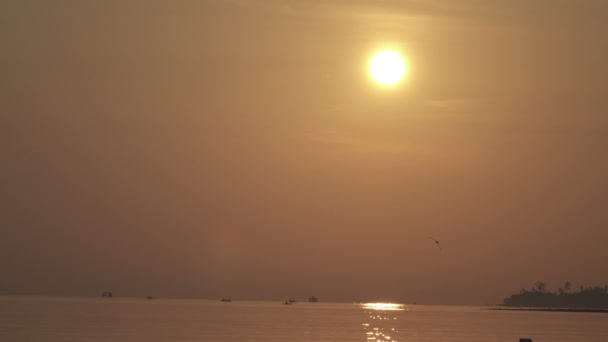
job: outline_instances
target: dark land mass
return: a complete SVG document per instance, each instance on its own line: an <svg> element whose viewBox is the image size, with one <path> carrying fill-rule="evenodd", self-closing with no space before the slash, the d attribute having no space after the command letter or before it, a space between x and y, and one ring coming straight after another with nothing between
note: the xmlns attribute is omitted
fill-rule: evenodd
<svg viewBox="0 0 608 342"><path fill-rule="evenodd" d="M522 289L519 294L514 294L509 297L504 299L503 307L511 307L524 308L522 310L562 311L577 312L608 312L608 285L603 287L598 286L588 287L581 286L579 291L571 291L571 282L566 282L563 288L559 288L556 292L551 292L546 290L547 285L543 282L538 282L534 288L530 289Z"/></svg>

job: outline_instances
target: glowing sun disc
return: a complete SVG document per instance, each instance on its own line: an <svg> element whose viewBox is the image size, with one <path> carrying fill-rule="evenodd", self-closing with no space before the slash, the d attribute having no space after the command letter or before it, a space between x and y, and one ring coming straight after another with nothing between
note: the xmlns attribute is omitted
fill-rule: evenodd
<svg viewBox="0 0 608 342"><path fill-rule="evenodd" d="M404 76L406 69L405 63L402 57L397 53L393 51L382 51L374 56L371 62L370 69L373 78L378 82L384 85L391 85L400 81Z"/></svg>

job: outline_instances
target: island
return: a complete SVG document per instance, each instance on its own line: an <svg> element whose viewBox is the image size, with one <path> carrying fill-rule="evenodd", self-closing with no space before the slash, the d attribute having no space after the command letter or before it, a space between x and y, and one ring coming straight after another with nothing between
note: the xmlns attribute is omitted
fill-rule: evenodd
<svg viewBox="0 0 608 342"><path fill-rule="evenodd" d="M608 285L604 286L592 286L588 287L580 286L578 291L572 289L572 284L568 281L561 287L554 291L549 291L546 282L539 281L530 289L523 289L518 293L505 298L501 309L506 310L531 310L554 311L583 312L608 312Z"/></svg>

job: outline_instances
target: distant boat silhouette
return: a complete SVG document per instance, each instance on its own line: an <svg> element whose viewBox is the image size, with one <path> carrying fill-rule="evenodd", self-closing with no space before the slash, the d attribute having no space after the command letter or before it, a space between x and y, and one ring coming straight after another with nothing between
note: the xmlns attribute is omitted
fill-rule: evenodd
<svg viewBox="0 0 608 342"><path fill-rule="evenodd" d="M435 242L439 248L441 251L442 249L440 245L439 241L431 237L428 237Z"/></svg>
<svg viewBox="0 0 608 342"><path fill-rule="evenodd" d="M102 292L101 296L107 298L112 298L113 296L112 292L106 291L107 292Z"/></svg>
<svg viewBox="0 0 608 342"><path fill-rule="evenodd" d="M292 298L290 298L288 302L293 303L297 302Z"/></svg>
<svg viewBox="0 0 608 342"><path fill-rule="evenodd" d="M154 298L151 296L147 296L148 301L149 300L152 300Z"/></svg>
<svg viewBox="0 0 608 342"><path fill-rule="evenodd" d="M294 303L290 301L286 301L282 304L285 305L291 305Z"/></svg>
<svg viewBox="0 0 608 342"><path fill-rule="evenodd" d="M219 301L224 302L231 302L232 300L228 298L223 298Z"/></svg>
<svg viewBox="0 0 608 342"><path fill-rule="evenodd" d="M314 296L311 296L308 300L309 302L314 303L318 302L318 298Z"/></svg>

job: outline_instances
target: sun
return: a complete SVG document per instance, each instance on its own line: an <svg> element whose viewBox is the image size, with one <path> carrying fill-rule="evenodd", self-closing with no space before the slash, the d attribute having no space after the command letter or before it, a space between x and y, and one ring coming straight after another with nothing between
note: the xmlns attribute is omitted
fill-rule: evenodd
<svg viewBox="0 0 608 342"><path fill-rule="evenodd" d="M373 58L370 65L370 71L374 79L382 85L392 85L398 83L403 77L406 71L406 64L402 57L396 51L385 50L387 51L382 51L376 54Z"/></svg>

